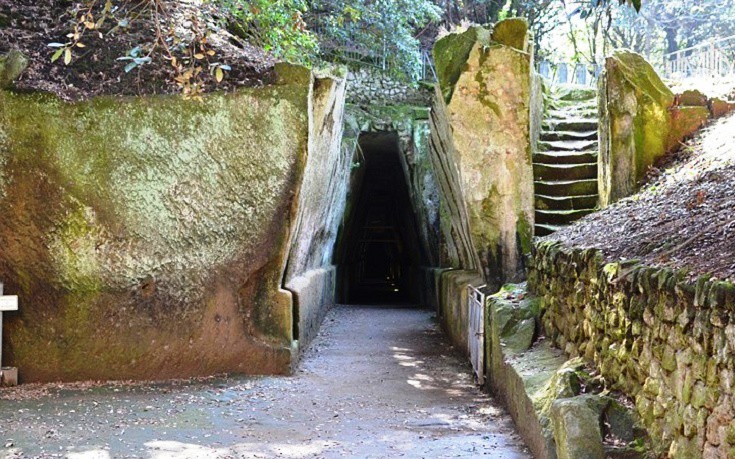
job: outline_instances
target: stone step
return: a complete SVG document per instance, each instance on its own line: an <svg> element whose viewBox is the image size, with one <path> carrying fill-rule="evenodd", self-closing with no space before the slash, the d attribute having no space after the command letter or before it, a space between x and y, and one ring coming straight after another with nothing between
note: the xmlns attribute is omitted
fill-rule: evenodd
<svg viewBox="0 0 735 459"><path fill-rule="evenodd" d="M537 209L535 213L535 220L538 224L555 225L567 225L578 220L584 216L592 213L596 210L592 207L591 209L573 210L543 210Z"/></svg>
<svg viewBox="0 0 735 459"><path fill-rule="evenodd" d="M598 98L598 87L589 87L577 85L556 85L551 92L551 97L558 100L573 101L585 101Z"/></svg>
<svg viewBox="0 0 735 459"><path fill-rule="evenodd" d="M596 179L598 174L598 162L575 164L556 164L534 163L533 167L535 180L543 181L544 180L573 180Z"/></svg>
<svg viewBox="0 0 735 459"><path fill-rule="evenodd" d="M535 236L540 237L546 236L551 234L564 227L562 226L538 224L534 225Z"/></svg>
<svg viewBox="0 0 735 459"><path fill-rule="evenodd" d="M556 110L565 111L570 111L590 109L594 108L595 109L598 107L598 103L596 99L592 99L583 101L575 101L555 100L553 99L548 102L548 108Z"/></svg>
<svg viewBox="0 0 735 459"><path fill-rule="evenodd" d="M598 155L598 151L544 151L542 152L536 152L533 156L533 162L541 164L584 164L597 162Z"/></svg>
<svg viewBox="0 0 735 459"><path fill-rule="evenodd" d="M598 205L599 199L599 195L595 194L590 195L570 196L548 196L540 194L535 196L535 205L536 209L545 210L578 210L594 208Z"/></svg>
<svg viewBox="0 0 735 459"><path fill-rule="evenodd" d="M598 112L597 107L581 107L572 109L560 110L553 108L547 110L545 118L550 119L564 120L578 118L598 118L599 113Z"/></svg>
<svg viewBox="0 0 735 459"><path fill-rule="evenodd" d="M557 131L588 131L597 130L599 123L597 117L585 118L580 117L581 118L553 119L546 119L542 124L542 130Z"/></svg>
<svg viewBox="0 0 735 459"><path fill-rule="evenodd" d="M566 141L538 141L538 151L584 151L597 150L598 146L598 140L568 140Z"/></svg>
<svg viewBox="0 0 735 459"><path fill-rule="evenodd" d="M595 128L594 130L545 130L541 132L540 140L545 141L583 140L597 140L598 136L598 132Z"/></svg>
<svg viewBox="0 0 735 459"><path fill-rule="evenodd" d="M598 193L598 186L596 178L587 180L553 181L535 181L535 194L540 195L561 197L568 196L575 196L592 195Z"/></svg>

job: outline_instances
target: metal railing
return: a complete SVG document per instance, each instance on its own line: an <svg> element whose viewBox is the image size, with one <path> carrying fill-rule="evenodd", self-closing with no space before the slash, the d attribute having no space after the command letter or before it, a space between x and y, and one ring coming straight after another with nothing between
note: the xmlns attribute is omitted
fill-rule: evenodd
<svg viewBox="0 0 735 459"><path fill-rule="evenodd" d="M664 74L666 78L677 79L704 77L723 77L735 75L735 35L728 37L714 40L664 55Z"/></svg>
<svg viewBox="0 0 735 459"><path fill-rule="evenodd" d="M470 359L478 384L480 385L484 384L485 374L484 367L485 345L485 332L484 328L485 318L485 303L486 295L480 290L484 285L477 288L471 285L467 285L469 326L468 329L468 344Z"/></svg>
<svg viewBox="0 0 735 459"><path fill-rule="evenodd" d="M585 86L595 86L602 70L602 65L590 64L559 62L556 63L545 60L539 62L537 69L538 73L552 83L561 84L575 84Z"/></svg>

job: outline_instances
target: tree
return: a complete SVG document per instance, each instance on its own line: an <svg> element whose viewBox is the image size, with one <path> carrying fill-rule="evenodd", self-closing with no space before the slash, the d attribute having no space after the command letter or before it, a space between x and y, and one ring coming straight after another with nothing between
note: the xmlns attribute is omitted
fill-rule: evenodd
<svg viewBox="0 0 735 459"><path fill-rule="evenodd" d="M428 0L315 0L310 3L310 22L319 38L326 58L349 63L372 64L398 77L414 76L420 70L421 62L420 44L417 37L426 26L441 19L441 9Z"/></svg>

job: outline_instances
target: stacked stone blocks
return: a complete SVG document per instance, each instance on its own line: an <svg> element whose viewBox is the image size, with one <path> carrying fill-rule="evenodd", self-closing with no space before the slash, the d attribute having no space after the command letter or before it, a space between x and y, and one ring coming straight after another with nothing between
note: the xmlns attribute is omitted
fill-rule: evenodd
<svg viewBox="0 0 735 459"><path fill-rule="evenodd" d="M530 259L529 288L544 299L543 327L555 344L572 356L582 356L599 367L608 384L633 398L642 423L649 432L654 450L671 457L692 458L722 458L735 456L735 407L733 396L735 370L735 284L705 277L690 282L686 271L646 267L635 262L605 263L602 254L594 249L571 249L554 242L540 242L535 247Z"/></svg>

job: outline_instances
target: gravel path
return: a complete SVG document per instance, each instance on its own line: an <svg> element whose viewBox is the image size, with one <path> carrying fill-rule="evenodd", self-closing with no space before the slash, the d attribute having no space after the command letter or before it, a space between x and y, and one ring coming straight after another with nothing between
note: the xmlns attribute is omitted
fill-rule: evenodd
<svg viewBox="0 0 735 459"><path fill-rule="evenodd" d="M330 312L317 339L306 353L298 371L291 377L239 377L146 384L120 384L28 385L0 391L0 457L143 458L272 458L416 457L437 458L461 457L530 458L506 413L473 385L468 365L452 351L432 319L432 312L403 308L339 306Z"/></svg>

